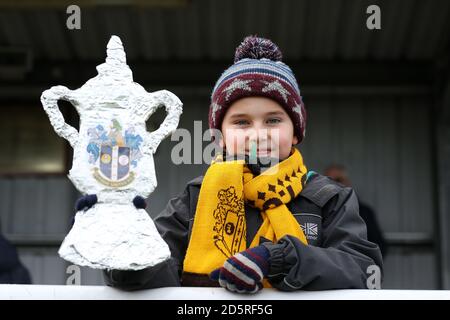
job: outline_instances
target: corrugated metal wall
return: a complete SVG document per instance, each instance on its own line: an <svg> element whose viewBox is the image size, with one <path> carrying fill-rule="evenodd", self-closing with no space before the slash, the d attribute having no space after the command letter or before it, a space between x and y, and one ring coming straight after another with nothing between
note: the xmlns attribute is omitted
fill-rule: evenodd
<svg viewBox="0 0 450 320"><path fill-rule="evenodd" d="M310 166L320 170L332 162L342 163L348 167L355 188L361 198L376 208L381 219L385 232L432 232L432 217L429 213L433 212L432 197L433 192L431 136L429 113L429 101L415 97L411 98L395 98L391 100L387 98L366 97L364 98L335 98L314 100L308 109L309 115L306 139L302 149Z"/></svg>
<svg viewBox="0 0 450 320"><path fill-rule="evenodd" d="M339 163L347 166L355 189L361 199L375 210L382 229L388 238L400 238L419 237L430 242L434 239L435 210L433 200L434 190L432 137L430 117L430 99L417 97L382 97L367 97L311 100L306 140L302 149L311 169L323 170L329 163ZM385 259L385 279L383 288L438 288L437 263L436 257L431 246L397 246L389 248L389 252Z"/></svg>
<svg viewBox="0 0 450 320"><path fill-rule="evenodd" d="M305 93L308 112L307 138L300 147L309 169L320 172L331 163L337 162L347 166L356 190L361 198L375 209L384 232L391 235L416 234L432 238L434 230L433 177L430 117L430 98L417 96L406 97L392 96L309 96ZM19 248L22 261L31 269L34 283L47 284L64 284L68 276L65 272L68 264L57 256L58 244L68 230L73 206L78 194L66 177L46 178L3 178L0 182L0 209L3 232L17 243L29 243ZM421 288L432 289L437 287L436 258L431 246L411 247L392 247L385 261L385 288ZM162 210L169 198L182 191L186 182L201 174L206 165L173 165L170 159L171 149L177 142L166 140L160 146L155 156L158 186L149 199L149 210L152 216ZM193 132L193 120L202 120L204 131L207 125L207 107L197 99L184 100L184 111L180 126ZM82 268L82 284L103 284L100 272ZM36 246L28 246L35 241Z"/></svg>

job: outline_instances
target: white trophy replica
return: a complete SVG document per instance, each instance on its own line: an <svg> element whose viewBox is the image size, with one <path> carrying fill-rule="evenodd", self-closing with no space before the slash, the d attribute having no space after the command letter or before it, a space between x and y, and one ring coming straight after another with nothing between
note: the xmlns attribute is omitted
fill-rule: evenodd
<svg viewBox="0 0 450 320"><path fill-rule="evenodd" d="M74 149L73 165L68 176L77 189L84 194L96 194L98 202L88 210L76 212L74 225L64 240L59 250L59 256L77 265L100 269L137 270L146 268L167 260L170 256L170 251L168 246L158 233L153 221L144 209L137 209L132 202L135 196L147 197L157 186L154 166L153 155L161 141L177 128L182 110L182 103L174 94L165 90L149 93L140 85L133 82L132 71L126 63L126 57L120 38L116 36L112 36L107 46L107 55L106 62L96 67L99 75L87 81L80 89L70 90L63 86L55 86L43 92L41 99L42 104L56 133L67 140ZM75 107L80 117L80 126L79 131L66 123L58 107L57 103L59 99L68 101ZM164 106L167 114L159 128L151 133L146 130L146 121L158 108Z"/></svg>

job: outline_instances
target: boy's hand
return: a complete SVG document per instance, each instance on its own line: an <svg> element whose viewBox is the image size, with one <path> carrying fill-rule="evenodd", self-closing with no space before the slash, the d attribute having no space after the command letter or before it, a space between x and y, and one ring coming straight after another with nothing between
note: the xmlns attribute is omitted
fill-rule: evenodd
<svg viewBox="0 0 450 320"><path fill-rule="evenodd" d="M210 277L213 280L218 281L221 286L231 291L241 293L257 293L263 286L262 281L269 271L269 262L270 254L268 249L263 246L257 246L236 254L226 260L223 266L211 272Z"/></svg>

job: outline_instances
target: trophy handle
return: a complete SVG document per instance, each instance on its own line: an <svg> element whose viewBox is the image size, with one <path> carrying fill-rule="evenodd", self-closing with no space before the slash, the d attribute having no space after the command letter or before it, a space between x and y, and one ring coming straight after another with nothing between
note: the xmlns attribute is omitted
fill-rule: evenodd
<svg viewBox="0 0 450 320"><path fill-rule="evenodd" d="M148 106L144 116L145 121L160 107L164 106L167 114L164 120L161 124L158 129L148 134L149 147L152 153L154 153L163 139L171 133L177 128L182 111L182 103L176 95L166 90L160 90L160 91L149 93L149 100L147 106Z"/></svg>
<svg viewBox="0 0 450 320"><path fill-rule="evenodd" d="M66 123L64 117L60 111L57 103L59 99L65 100L70 102L69 95L70 91L67 87L61 86L54 86L47 90L42 93L41 98L41 102L45 111L46 112L53 127L56 133L60 136L69 141L70 144L74 149L77 144L79 135L78 131L73 127Z"/></svg>

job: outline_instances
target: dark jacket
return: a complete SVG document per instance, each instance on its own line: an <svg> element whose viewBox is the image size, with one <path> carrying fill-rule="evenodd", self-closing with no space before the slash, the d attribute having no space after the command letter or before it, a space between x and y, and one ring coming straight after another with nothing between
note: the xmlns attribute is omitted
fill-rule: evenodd
<svg viewBox="0 0 450 320"><path fill-rule="evenodd" d="M358 212L358 201L354 191L350 188L344 188L328 178L315 173L308 178L303 191L287 205L302 227L308 240L308 245L304 245L296 238L289 236L284 237L276 243L262 242L270 251L270 268L268 278L272 286L280 290L289 291L300 289L307 290L320 290L344 288L366 288L367 270L370 265L377 265L382 269L382 258L378 246L368 241L365 224ZM203 285L196 279L183 278L182 267L189 240L203 176L190 181L182 194L170 200L166 208L155 220L158 230L171 249L172 258L154 267L138 271L127 271L109 270L104 272L106 284L128 290L133 290L166 286ZM246 205L245 209L247 228L247 244L248 246L262 223L262 219L257 209ZM211 285L206 278L202 284Z"/></svg>
<svg viewBox="0 0 450 320"><path fill-rule="evenodd" d="M0 284L31 284L31 279L28 270L24 267L20 261L15 248L10 242L1 235L0 236Z"/></svg>

